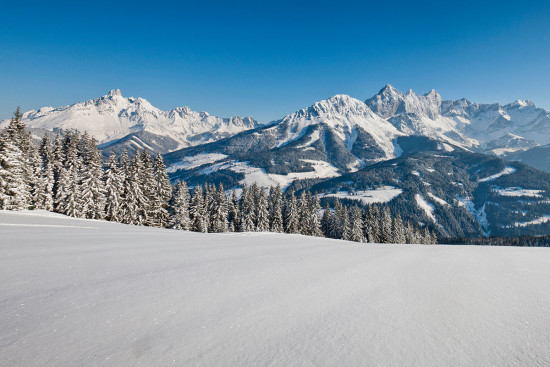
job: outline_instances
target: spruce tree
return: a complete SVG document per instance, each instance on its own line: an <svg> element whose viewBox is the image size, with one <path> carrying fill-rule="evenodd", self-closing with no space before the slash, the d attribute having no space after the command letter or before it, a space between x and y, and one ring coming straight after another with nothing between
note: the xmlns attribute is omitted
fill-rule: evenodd
<svg viewBox="0 0 550 367"><path fill-rule="evenodd" d="M363 221L363 217L362 212L357 205L352 209L351 220L351 224L350 222L351 227L350 240L357 242L365 242L365 239L363 229L364 226Z"/></svg>
<svg viewBox="0 0 550 367"><path fill-rule="evenodd" d="M172 195L172 187L166 171L166 167L162 157L159 152L155 157L153 170L154 172L154 181L156 184L156 188L153 203L153 213L155 224L160 227L167 227L169 222L169 215L168 211L169 205L169 201Z"/></svg>
<svg viewBox="0 0 550 367"><path fill-rule="evenodd" d="M406 242L405 232L405 228L401 219L401 217L398 213L394 218L392 224L392 239L394 243L402 244Z"/></svg>
<svg viewBox="0 0 550 367"><path fill-rule="evenodd" d="M289 198L287 198L285 208L285 214L284 218L285 222L285 229L284 227L286 233L299 233L298 211L298 207L296 197L292 191Z"/></svg>
<svg viewBox="0 0 550 367"><path fill-rule="evenodd" d="M389 208L387 205L383 207L382 214L380 218L380 243L393 243L392 230L392 220Z"/></svg>
<svg viewBox="0 0 550 367"><path fill-rule="evenodd" d="M214 196L213 200L215 204L214 209L214 213L212 227L212 232L218 233L222 232L226 232L228 229L228 214L227 199L225 191L222 184L220 183L218 190L214 190Z"/></svg>
<svg viewBox="0 0 550 367"><path fill-rule="evenodd" d="M199 186L197 186L194 191L193 194L190 207L191 223L191 230L197 232L201 232L205 233L208 232L208 224L206 218L206 210L204 200L203 189Z"/></svg>
<svg viewBox="0 0 550 367"><path fill-rule="evenodd" d="M276 233L280 233L284 231L283 227L282 204L282 189L279 183L276 187L271 187L270 191L269 200L269 211L271 231Z"/></svg>
<svg viewBox="0 0 550 367"><path fill-rule="evenodd" d="M170 224L170 228L181 230L191 230L190 207L190 198L189 191L187 185L184 180L180 180L176 185L174 196L172 202L172 209L173 213Z"/></svg>
<svg viewBox="0 0 550 367"><path fill-rule="evenodd" d="M122 197L124 186L124 178L118 165L118 161L114 150L109 157L106 169L103 176L103 180L105 189L105 218L110 221L119 222L123 222L122 209Z"/></svg>
<svg viewBox="0 0 550 367"><path fill-rule="evenodd" d="M103 164L101 154L96 147L95 141L89 137L86 132L82 137L80 143L80 147L82 160L81 177L81 208L83 216L90 219L103 219L105 216L105 206L106 202L103 178Z"/></svg>
<svg viewBox="0 0 550 367"><path fill-rule="evenodd" d="M30 204L30 196L29 187L25 179L23 153L19 147L13 141L9 134L3 132L0 136L0 209L11 210L18 210L27 209Z"/></svg>
<svg viewBox="0 0 550 367"><path fill-rule="evenodd" d="M264 189L260 188L257 193L257 200L255 208L256 227L256 231L261 232L266 232L270 230L269 216L268 209L268 203L266 194Z"/></svg>

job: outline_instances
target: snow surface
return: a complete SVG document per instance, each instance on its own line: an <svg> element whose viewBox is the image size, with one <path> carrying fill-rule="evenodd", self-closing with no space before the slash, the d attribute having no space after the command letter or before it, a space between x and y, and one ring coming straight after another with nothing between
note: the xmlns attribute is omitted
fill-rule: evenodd
<svg viewBox="0 0 550 367"><path fill-rule="evenodd" d="M524 189L517 187L510 187L502 189L498 188L494 188L490 191L497 193L497 194L502 196L517 197L525 196L532 197L542 197L541 193L545 190Z"/></svg>
<svg viewBox="0 0 550 367"><path fill-rule="evenodd" d="M184 158L179 162L171 164L166 170L169 174L175 172L180 169L184 169L186 170L195 168L206 164L213 163L220 160L227 158L228 156L224 154L216 153L204 153L193 156Z"/></svg>
<svg viewBox="0 0 550 367"><path fill-rule="evenodd" d="M198 173L203 174L210 174L219 170L226 169L239 173L241 173L245 176L243 180L239 181L240 184L244 184L251 185L255 183L262 187L268 187L280 184L283 189L289 186L293 181L298 180L316 178L327 178L340 176L337 168L328 162L317 160L302 159L302 161L310 164L314 171L300 172L294 172L284 175L267 173L265 169L252 166L247 162L235 161L221 162L205 168Z"/></svg>
<svg viewBox="0 0 550 367"><path fill-rule="evenodd" d="M512 174L512 173L516 172L516 169L512 167L506 167L504 170L498 173L485 178L479 179L478 183L479 182L485 182L492 181L504 175Z"/></svg>
<svg viewBox="0 0 550 367"><path fill-rule="evenodd" d="M0 226L0 360L3 366L268 366L306 366L310 365L357 366L544 366L550 365L550 250L545 248L397 245L372 245L291 235L256 233L222 234L200 234L49 216L0 212L0 222L14 226ZM60 226L90 226L96 229L52 227ZM28 227L31 223L50 227Z"/></svg>
<svg viewBox="0 0 550 367"><path fill-rule="evenodd" d="M334 197L344 199L358 200L365 204L381 203L385 203L390 201L402 193L403 191L394 187L390 186L385 186L370 190L360 190L352 192L344 191L340 191L336 193L324 193L317 195L320 197Z"/></svg>
<svg viewBox="0 0 550 367"><path fill-rule="evenodd" d="M544 215L544 216L536 218L536 219L526 222L517 222L513 224L517 227L524 227L532 225L536 225L546 223L550 221L550 215Z"/></svg>
<svg viewBox="0 0 550 367"><path fill-rule="evenodd" d="M434 206L425 199L423 195L419 194L415 194L415 199L417 204L433 222L437 222L435 217L433 213L434 209Z"/></svg>

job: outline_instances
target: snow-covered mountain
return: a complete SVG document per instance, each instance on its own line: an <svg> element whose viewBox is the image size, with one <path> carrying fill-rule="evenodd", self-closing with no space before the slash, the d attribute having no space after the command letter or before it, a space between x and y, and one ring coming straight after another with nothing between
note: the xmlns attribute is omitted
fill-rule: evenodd
<svg viewBox="0 0 550 367"><path fill-rule="evenodd" d="M544 109L538 108L530 101L517 101L506 105L494 104L482 104L471 102L465 99L455 100L443 100L435 90L420 96L410 89L406 94L401 92L387 84L376 96L366 100L366 104L378 115L392 124L400 131L408 135L421 135L448 142L474 151L485 152L501 156L513 152L529 149L536 146L550 143L550 113Z"/></svg>
<svg viewBox="0 0 550 367"><path fill-rule="evenodd" d="M355 171L369 164L382 160L394 158L396 154L394 143L395 138L404 134L400 132L390 123L377 115L363 102L346 95L338 95L286 116L280 120L254 130L250 130L220 141L185 149L167 154L165 158L173 177L184 177L195 181L219 179L230 187L255 181L267 186L280 183L285 187L297 180L306 179L315 179L338 176L343 172Z"/></svg>
<svg viewBox="0 0 550 367"><path fill-rule="evenodd" d="M123 145L131 149L140 148L147 148L152 151L159 151L163 153L177 149L210 142L233 135L244 130L260 126L252 117L239 117L223 118L212 116L205 112L196 112L187 107L182 107L164 111L153 106L144 98L122 97L120 90L111 90L107 95L91 100L57 108L45 107L38 110L31 110L23 114L23 122L38 135L48 131L52 132L68 129L76 129L87 132L97 139L101 148L120 150ZM9 121L0 122L0 128L5 126Z"/></svg>

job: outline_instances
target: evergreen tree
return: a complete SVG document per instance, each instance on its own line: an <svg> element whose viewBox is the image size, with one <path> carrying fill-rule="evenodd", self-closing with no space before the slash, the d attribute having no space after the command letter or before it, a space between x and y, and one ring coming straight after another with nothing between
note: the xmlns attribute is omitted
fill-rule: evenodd
<svg viewBox="0 0 550 367"><path fill-rule="evenodd" d="M280 233L284 231L283 227L282 204L282 190L280 184L275 187L271 187L270 191L269 200L269 212L271 231L276 233Z"/></svg>
<svg viewBox="0 0 550 367"><path fill-rule="evenodd" d="M19 147L13 142L9 134L3 132L0 136L0 209L11 210L17 210L28 209L30 202L30 195L29 188L24 176L23 159L23 153Z"/></svg>
<svg viewBox="0 0 550 367"><path fill-rule="evenodd" d="M402 244L406 242L405 232L405 228L401 219L401 217L398 213L394 218L393 220L392 227L392 239L394 243Z"/></svg>
<svg viewBox="0 0 550 367"><path fill-rule="evenodd" d="M352 231L350 217L347 207L343 207L342 214L342 239L347 241L351 241L352 239Z"/></svg>
<svg viewBox="0 0 550 367"><path fill-rule="evenodd" d="M169 201L172 195L172 187L166 171L166 167L162 157L159 152L155 157L153 170L154 176L154 183L156 184L156 188L153 203L153 215L156 226L163 227L167 227L169 222L169 215L168 211L169 205Z"/></svg>
<svg viewBox="0 0 550 367"><path fill-rule="evenodd" d="M350 240L357 242L365 242L365 239L363 229L364 225L363 222L363 218L362 211L355 205L352 211L350 227L351 225L350 236Z"/></svg>
<svg viewBox="0 0 550 367"><path fill-rule="evenodd" d="M270 227L269 218L267 197L265 192L261 187L257 192L257 196L255 209L256 227L256 231L261 232L265 232L269 231Z"/></svg>
<svg viewBox="0 0 550 367"><path fill-rule="evenodd" d="M136 152L132 161L135 166L135 171L142 195L138 196L138 201L137 203L139 224L150 226L158 226L157 216L160 212L160 209L155 207L157 194L154 171L153 164L149 152L145 149L139 154Z"/></svg>
<svg viewBox="0 0 550 367"><path fill-rule="evenodd" d="M253 188L249 189L245 186L243 186L240 202L240 220L239 218L240 226L240 232L246 232L255 231L255 213L254 192Z"/></svg>
<svg viewBox="0 0 550 367"><path fill-rule="evenodd" d="M53 211L54 197L54 175L53 154L51 148L51 144L46 133L43 138L36 158L39 163L39 167L35 172L35 180L36 184L34 188L34 207L37 209L41 209L49 211Z"/></svg>
<svg viewBox="0 0 550 367"><path fill-rule="evenodd" d="M191 221L191 230L197 232L201 232L205 233L208 232L208 224L206 218L206 210L204 200L203 189L199 186L197 186L194 191L193 194L190 207Z"/></svg>
<svg viewBox="0 0 550 367"><path fill-rule="evenodd" d="M299 233L305 235L312 235L311 230L312 225L311 224L311 215L310 211L311 207L307 196L306 191L302 191L298 204L298 215L299 229Z"/></svg>
<svg viewBox="0 0 550 367"><path fill-rule="evenodd" d="M176 188L172 204L173 215L171 219L171 228L181 230L191 230L191 224L189 202L190 198L189 191L186 182L182 180L176 184Z"/></svg>
<svg viewBox="0 0 550 367"><path fill-rule="evenodd" d="M387 205L383 207L382 214L380 218L380 243L393 243L392 230L392 220L389 208Z"/></svg>
<svg viewBox="0 0 550 367"><path fill-rule="evenodd" d="M109 157L106 169L103 176L105 191L106 204L105 209L105 218L110 221L119 222L123 222L122 209L122 198L124 186L124 178L121 173L121 170L118 166L116 155L113 151Z"/></svg>
<svg viewBox="0 0 550 367"><path fill-rule="evenodd" d="M82 137L80 143L80 147L82 160L81 177L81 205L82 215L87 218L94 219L103 219L105 216L105 203L106 205L104 183L102 179L104 173L102 165L103 165L101 154L96 147L95 141L89 137L86 132Z"/></svg>
<svg viewBox="0 0 550 367"><path fill-rule="evenodd" d="M284 218L285 222L285 233L299 233L298 210L298 206L296 198L293 192L291 192L290 197L287 199L285 207L285 214Z"/></svg>
<svg viewBox="0 0 550 367"><path fill-rule="evenodd" d="M212 226L212 232L218 233L222 232L226 232L228 229L228 223L227 219L228 215L227 206L227 198L222 184L220 183L218 190L214 190L214 198L213 200L215 204L214 211L213 221Z"/></svg>
<svg viewBox="0 0 550 367"><path fill-rule="evenodd" d="M231 232L235 232L239 231L239 201L236 194L235 190L233 190L230 198L228 202L228 230Z"/></svg>

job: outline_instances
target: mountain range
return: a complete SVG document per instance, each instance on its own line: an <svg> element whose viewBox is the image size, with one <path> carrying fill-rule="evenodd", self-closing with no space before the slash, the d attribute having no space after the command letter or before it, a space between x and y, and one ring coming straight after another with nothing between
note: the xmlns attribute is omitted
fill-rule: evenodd
<svg viewBox="0 0 550 367"><path fill-rule="evenodd" d="M336 95L266 124L261 124L251 117L220 118L184 107L165 111L159 110L142 98L123 98L119 90L113 90L103 97L69 106L25 112L22 119L37 136L45 132L56 133L68 128L86 131L95 137L104 152L140 149L163 153L172 180L183 178L191 185L222 182L229 189L256 182L264 186L278 184L293 190L309 189L319 194L325 202L337 198L359 203L387 202L407 220L423 223L437 232L440 237L550 233L550 175L529 166L548 171L550 167L550 113L529 101L519 100L509 104L480 104L463 99L445 100L434 90L420 96L411 90L404 94L388 84L374 96L364 101L345 95Z"/></svg>

